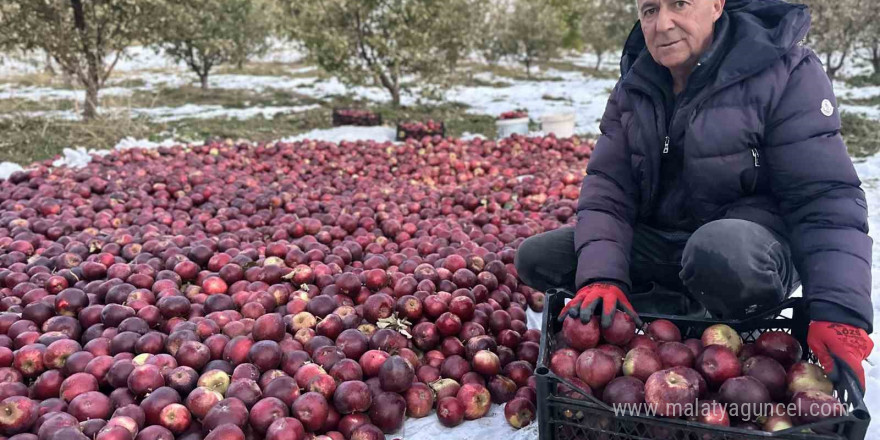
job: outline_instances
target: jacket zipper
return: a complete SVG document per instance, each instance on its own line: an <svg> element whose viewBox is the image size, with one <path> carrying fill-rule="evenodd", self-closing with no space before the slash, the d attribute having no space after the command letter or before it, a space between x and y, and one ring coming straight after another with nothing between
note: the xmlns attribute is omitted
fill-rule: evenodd
<svg viewBox="0 0 880 440"><path fill-rule="evenodd" d="M670 139L668 135L665 137L664 147L662 151L663 154L667 154L669 151L669 149Z"/></svg>
<svg viewBox="0 0 880 440"><path fill-rule="evenodd" d="M757 149L756 148L752 148L751 150L754 160L754 166L756 167L760 167L759 158L759 153Z"/></svg>

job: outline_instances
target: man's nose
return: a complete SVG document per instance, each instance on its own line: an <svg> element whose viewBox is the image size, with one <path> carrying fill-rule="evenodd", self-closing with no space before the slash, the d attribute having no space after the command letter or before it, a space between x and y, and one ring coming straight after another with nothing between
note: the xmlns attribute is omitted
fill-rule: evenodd
<svg viewBox="0 0 880 440"><path fill-rule="evenodd" d="M656 21L657 31L663 32L671 30L675 28L674 17L674 13L668 10L668 8L661 8L658 12L657 23Z"/></svg>

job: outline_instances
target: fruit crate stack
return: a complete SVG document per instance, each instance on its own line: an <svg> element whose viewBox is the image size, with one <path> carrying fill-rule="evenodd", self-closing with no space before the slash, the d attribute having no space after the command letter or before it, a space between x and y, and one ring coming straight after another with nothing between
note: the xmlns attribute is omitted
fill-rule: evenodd
<svg viewBox="0 0 880 440"><path fill-rule="evenodd" d="M548 292L544 307L542 338L536 375L540 440L645 440L649 439L710 440L796 439L803 440L864 440L870 419L858 382L850 373L844 374L841 382L835 385L828 380L805 344L809 321L802 298L792 298L771 310L738 321L722 321L658 315L640 315L646 326L639 329L625 313L617 313L609 330L602 329L596 317L587 325L568 317L563 324L556 319L566 300L574 296L568 291L555 289ZM781 415L744 420L732 412L735 407L742 416L747 408L757 414L757 402L773 402L760 407L766 413L770 407ZM695 402L699 403L688 412L685 405L665 405L677 402ZM679 414L656 415L664 409L678 408ZM676 362L693 363L693 368L676 366ZM647 401L657 406L636 404ZM624 410L639 408L639 412Z"/></svg>
<svg viewBox="0 0 880 440"><path fill-rule="evenodd" d="M408 139L413 139L420 140L426 137L431 137L436 136L445 137L445 122L439 121L429 120L425 122L403 122L398 124L397 129L397 141L404 141Z"/></svg>
<svg viewBox="0 0 880 440"><path fill-rule="evenodd" d="M367 110L344 108L337 108L333 110L332 117L332 122L333 126L377 126L382 125L382 116Z"/></svg>

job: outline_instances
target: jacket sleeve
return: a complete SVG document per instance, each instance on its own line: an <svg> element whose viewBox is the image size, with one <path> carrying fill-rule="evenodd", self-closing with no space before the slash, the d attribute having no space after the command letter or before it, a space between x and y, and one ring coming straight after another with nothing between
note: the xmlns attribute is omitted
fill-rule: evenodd
<svg viewBox="0 0 880 440"><path fill-rule="evenodd" d="M790 234L792 254L802 282L804 296L809 306L811 319L847 323L872 331L873 314L871 300L872 239L868 236L867 203L861 184L840 133L841 121L831 84L819 60L811 50L801 49L809 53L793 67L770 112L765 127L764 147L772 191L777 198Z"/></svg>
<svg viewBox="0 0 880 440"><path fill-rule="evenodd" d="M595 146L587 168L587 174L583 181L578 206L574 242L575 250L578 257L575 287L579 289L593 281L603 280L616 282L627 290L631 287L629 275L629 259L637 202L637 186L633 180L630 155L622 123L619 103L620 81L611 94L600 124L601 134Z"/></svg>

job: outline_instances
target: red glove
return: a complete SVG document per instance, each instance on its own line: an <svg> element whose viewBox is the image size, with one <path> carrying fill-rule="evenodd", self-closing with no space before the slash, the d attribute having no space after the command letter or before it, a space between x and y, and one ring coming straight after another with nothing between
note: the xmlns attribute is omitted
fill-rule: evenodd
<svg viewBox="0 0 880 440"><path fill-rule="evenodd" d="M862 361L866 359L873 349L874 343L867 334L865 330L851 325L822 321L812 321L809 327L807 341L810 348L831 380L836 383L841 379L839 371L842 368L851 370L858 379L863 391L865 390L865 376Z"/></svg>
<svg viewBox="0 0 880 440"><path fill-rule="evenodd" d="M613 284L599 282L587 285L579 290L576 295L562 310L559 315L558 320L562 322L567 314L573 318L580 317L581 322L585 323L589 322L597 306L602 302L602 314L601 323L603 328L609 327L618 308L632 317L637 326L642 327L642 322L622 290Z"/></svg>

